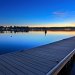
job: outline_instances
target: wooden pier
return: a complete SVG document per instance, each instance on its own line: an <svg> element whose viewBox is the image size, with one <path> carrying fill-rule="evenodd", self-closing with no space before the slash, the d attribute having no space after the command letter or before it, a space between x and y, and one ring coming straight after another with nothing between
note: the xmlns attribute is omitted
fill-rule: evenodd
<svg viewBox="0 0 75 75"><path fill-rule="evenodd" d="M71 37L71 38L64 39L60 41L59 41L49 44L37 47L29 50L25 50L14 52L9 53L1 55L0 56L0 75L57 75L59 72L64 66L71 58L75 53L75 37Z"/></svg>

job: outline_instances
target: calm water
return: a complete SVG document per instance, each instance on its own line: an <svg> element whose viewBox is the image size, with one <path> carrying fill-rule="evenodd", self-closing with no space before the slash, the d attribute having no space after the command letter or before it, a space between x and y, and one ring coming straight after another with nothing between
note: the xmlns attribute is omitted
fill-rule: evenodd
<svg viewBox="0 0 75 75"><path fill-rule="evenodd" d="M0 54L8 53L9 52L21 50L25 50L35 47L46 44L54 42L59 40L73 36L75 35L72 33L75 33L75 32L61 32L57 31L58 32L54 31L48 31L46 35L45 36L45 32L41 31L36 32L32 31L32 32L25 33L27 32L25 32L21 33L23 32L17 33L12 32L14 33L7 32L1 33L0 34Z"/></svg>

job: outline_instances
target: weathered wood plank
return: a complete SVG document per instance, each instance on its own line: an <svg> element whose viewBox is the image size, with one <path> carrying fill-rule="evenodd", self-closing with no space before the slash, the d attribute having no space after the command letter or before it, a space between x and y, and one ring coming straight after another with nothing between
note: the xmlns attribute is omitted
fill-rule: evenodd
<svg viewBox="0 0 75 75"><path fill-rule="evenodd" d="M5 75L5 74L0 68L0 75Z"/></svg>
<svg viewBox="0 0 75 75"><path fill-rule="evenodd" d="M38 70L36 68L34 68L32 66L29 66L30 64L28 65L27 64L26 65L24 61L21 60L21 59L15 59L15 57L13 58L13 56L11 56L11 59L9 58L8 60L7 57L5 56L2 57L3 60L10 64L9 66L11 65L19 70L20 70L19 72L16 72L19 73L19 72L24 73L25 72L25 73L28 73L28 75L37 75L37 72L38 74L43 74L44 75L44 73L39 70ZM20 75L23 75L23 74L20 74ZM13 59L11 60L11 59ZM9 57L9 56L8 56ZM0 59L1 59L1 58ZM27 62L26 63L27 63ZM14 69L13 69L14 70ZM25 75L25 74L24 74ZM27 74L26 75L27 75Z"/></svg>
<svg viewBox="0 0 75 75"><path fill-rule="evenodd" d="M3 62L2 63L0 59L0 72L1 70L4 74L5 75L16 75L16 73L12 71L6 66L5 67L5 63L4 65L2 64Z"/></svg>
<svg viewBox="0 0 75 75"><path fill-rule="evenodd" d="M15 74L19 73L17 74L20 75L25 75L23 71L22 72L21 67L19 70L19 65L17 69L17 65L13 64L15 65L12 64L11 66L11 64L6 61L8 60L0 59L0 64L5 66L7 70L8 67L8 71L9 70ZM16 67L15 68L15 66L16 66Z"/></svg>
<svg viewBox="0 0 75 75"><path fill-rule="evenodd" d="M22 54L22 56L17 55L19 56L15 55L11 56L13 55L9 56L10 57L13 59L16 59L14 60L16 61L17 60L19 62L23 62L25 65L30 66L36 69L41 71L42 72L46 72L47 70L52 68L52 66L58 64L55 62L50 61L47 63L52 63L54 64L49 66L49 65L50 64L46 65L42 63L40 65L40 62L38 62L30 58L25 57L24 58ZM46 62L47 62L47 61L46 60ZM43 69L42 70L42 68L43 68ZM14 57L14 58L13 58L13 57Z"/></svg>

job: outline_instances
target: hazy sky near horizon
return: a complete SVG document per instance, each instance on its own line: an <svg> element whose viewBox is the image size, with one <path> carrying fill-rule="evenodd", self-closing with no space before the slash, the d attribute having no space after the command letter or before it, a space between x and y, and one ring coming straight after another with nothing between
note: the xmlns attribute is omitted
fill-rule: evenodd
<svg viewBox="0 0 75 75"><path fill-rule="evenodd" d="M44 25L49 24L47 25L51 24L49 25L54 24L58 24L58 23L60 24L73 23L75 24L75 0L0 0L0 24L19 24L34 25L32 24L36 25L41 24L39 25L43 24L41 25L46 24Z"/></svg>

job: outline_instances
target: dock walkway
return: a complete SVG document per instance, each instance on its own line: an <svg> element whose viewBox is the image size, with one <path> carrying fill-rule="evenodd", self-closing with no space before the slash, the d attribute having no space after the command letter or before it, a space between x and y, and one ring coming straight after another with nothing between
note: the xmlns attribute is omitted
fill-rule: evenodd
<svg viewBox="0 0 75 75"><path fill-rule="evenodd" d="M0 56L0 75L56 75L61 69L70 59L74 54L75 52L74 47L75 49L75 37L71 37L71 38L64 39L53 43L41 46L28 50L13 52L1 55Z"/></svg>

